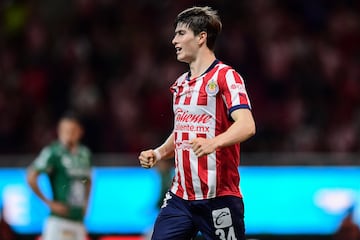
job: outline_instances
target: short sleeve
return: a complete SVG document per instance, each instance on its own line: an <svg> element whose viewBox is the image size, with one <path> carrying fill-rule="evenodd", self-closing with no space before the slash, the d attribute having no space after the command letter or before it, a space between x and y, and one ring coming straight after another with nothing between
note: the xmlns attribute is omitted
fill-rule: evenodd
<svg viewBox="0 0 360 240"><path fill-rule="evenodd" d="M30 167L40 172L50 172L53 167L52 156L52 151L50 147L45 147L40 153L31 165Z"/></svg>
<svg viewBox="0 0 360 240"><path fill-rule="evenodd" d="M246 90L244 81L240 75L240 74L235 71L235 70L230 68L225 71L224 71L221 85L222 87L222 95L229 112L230 115L234 110L243 108L247 109L251 109L251 106L249 98Z"/></svg>

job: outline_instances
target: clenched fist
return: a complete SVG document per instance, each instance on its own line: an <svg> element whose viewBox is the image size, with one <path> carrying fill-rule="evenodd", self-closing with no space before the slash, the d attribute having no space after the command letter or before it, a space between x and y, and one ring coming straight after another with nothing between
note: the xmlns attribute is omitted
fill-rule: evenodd
<svg viewBox="0 0 360 240"><path fill-rule="evenodd" d="M156 159L156 154L154 150L153 149L149 149L151 150L142 151L139 156L138 158L141 166L145 168L150 168L154 166L155 164L159 159Z"/></svg>

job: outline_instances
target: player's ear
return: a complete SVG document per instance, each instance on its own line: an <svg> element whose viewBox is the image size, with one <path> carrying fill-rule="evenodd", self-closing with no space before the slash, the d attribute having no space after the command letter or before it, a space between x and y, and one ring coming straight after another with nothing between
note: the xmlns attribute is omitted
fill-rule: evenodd
<svg viewBox="0 0 360 240"><path fill-rule="evenodd" d="M55 130L57 130L57 134L60 135L62 126L63 126L63 120L60 120L57 125L57 129Z"/></svg>
<svg viewBox="0 0 360 240"><path fill-rule="evenodd" d="M205 43L206 43L207 39L207 33L204 31L203 31L199 33L198 36L198 41L199 45L201 45Z"/></svg>
<svg viewBox="0 0 360 240"><path fill-rule="evenodd" d="M82 138L84 134L84 130L83 126L79 124L79 138Z"/></svg>

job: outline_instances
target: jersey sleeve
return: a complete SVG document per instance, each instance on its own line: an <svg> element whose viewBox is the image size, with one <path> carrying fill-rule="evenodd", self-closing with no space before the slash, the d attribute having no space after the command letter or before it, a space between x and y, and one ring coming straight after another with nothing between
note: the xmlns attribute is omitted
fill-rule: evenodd
<svg viewBox="0 0 360 240"><path fill-rule="evenodd" d="M222 92L222 96L227 107L230 115L234 110L241 109L251 109L251 105L246 89L244 81L240 75L234 69L230 68L223 71L222 74L220 85Z"/></svg>
<svg viewBox="0 0 360 240"><path fill-rule="evenodd" d="M88 159L89 163L89 167L92 167L93 165L93 156L91 150L87 147L84 146L83 149L83 153L86 159Z"/></svg>
<svg viewBox="0 0 360 240"><path fill-rule="evenodd" d="M88 147L84 146L82 146L81 149L82 149L81 151L83 159L86 159L87 164L86 165L87 170L86 173L86 178L91 179L91 173L93 165L93 156L91 151Z"/></svg>
<svg viewBox="0 0 360 240"><path fill-rule="evenodd" d="M53 168L53 160L52 162L53 157L53 153L51 148L49 147L44 147L40 153L33 162L30 167L35 170L41 172L50 172Z"/></svg>

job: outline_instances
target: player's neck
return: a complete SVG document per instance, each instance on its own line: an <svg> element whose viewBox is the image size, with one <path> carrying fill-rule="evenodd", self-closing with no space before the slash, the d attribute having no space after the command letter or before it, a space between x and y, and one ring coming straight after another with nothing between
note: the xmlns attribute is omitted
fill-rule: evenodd
<svg viewBox="0 0 360 240"><path fill-rule="evenodd" d="M196 59L192 62L189 63L191 78L193 78L201 76L209 67L216 59L215 55L212 51L208 50L202 54L199 54Z"/></svg>
<svg viewBox="0 0 360 240"><path fill-rule="evenodd" d="M67 144L62 143L67 150L72 154L76 153L77 149L77 144L71 144L67 143Z"/></svg>

